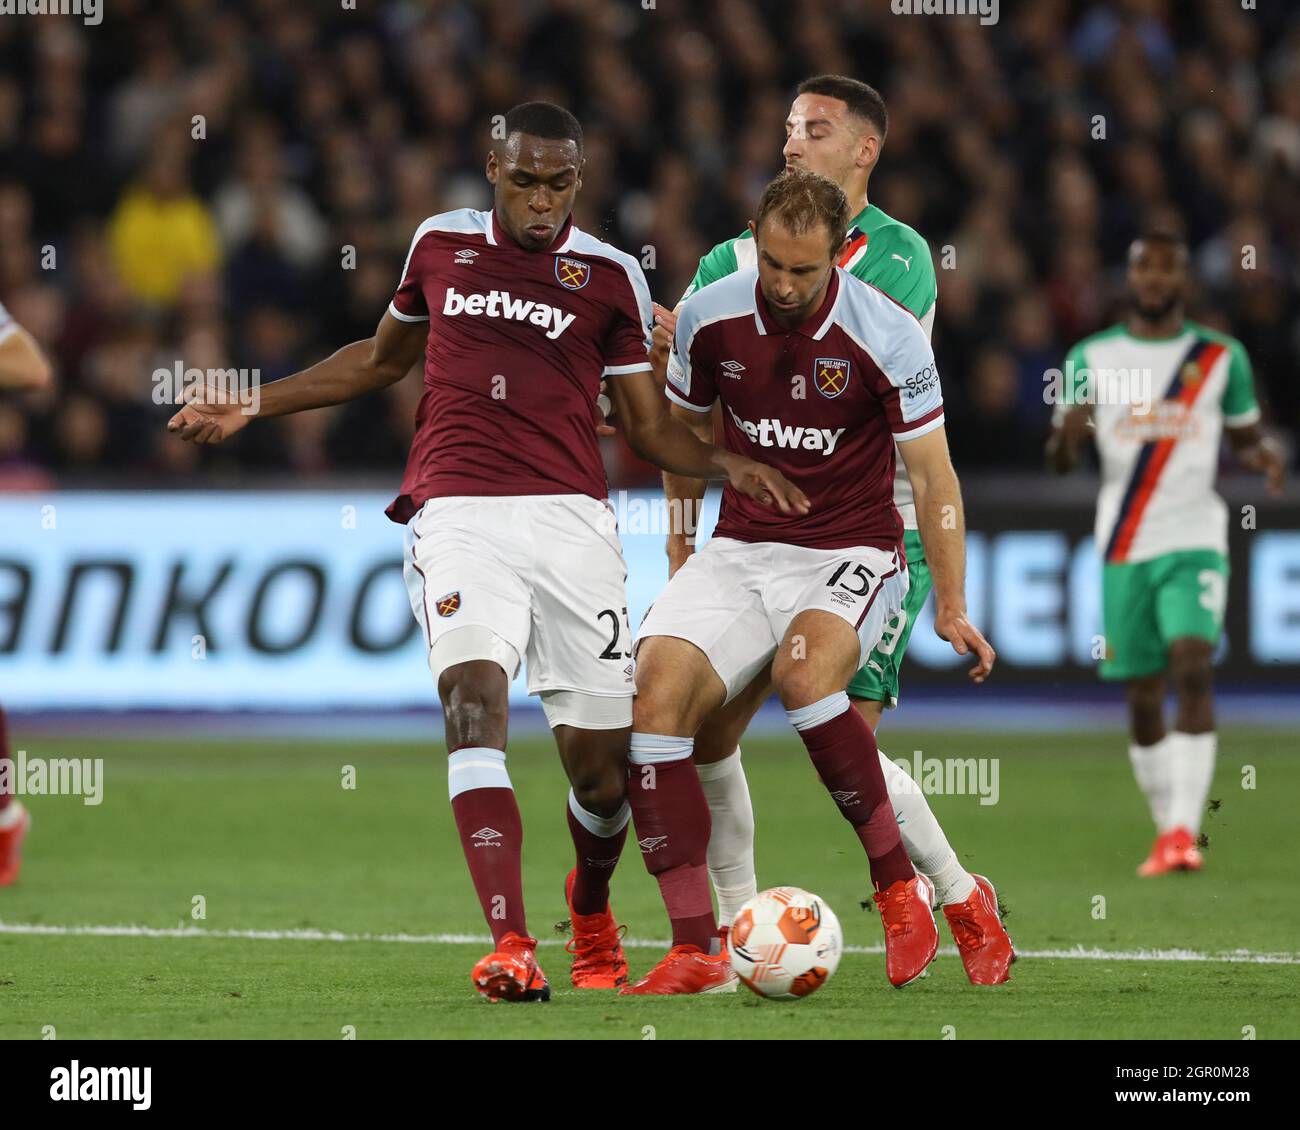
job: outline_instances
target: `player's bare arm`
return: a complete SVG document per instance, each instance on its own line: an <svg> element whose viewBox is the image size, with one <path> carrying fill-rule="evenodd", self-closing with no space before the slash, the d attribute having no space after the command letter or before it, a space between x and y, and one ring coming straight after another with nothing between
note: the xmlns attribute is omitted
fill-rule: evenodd
<svg viewBox="0 0 1300 1130"><path fill-rule="evenodd" d="M662 477L669 515L680 516L680 522L675 516L667 538L668 573L670 579L694 551L702 500L707 487L707 480L684 476L665 471ZM692 431L702 443L711 443L714 434L713 414L695 412L674 404L669 407L670 413Z"/></svg>
<svg viewBox="0 0 1300 1130"><path fill-rule="evenodd" d="M1285 475L1286 459L1282 448L1273 440L1263 434L1257 423L1242 427L1225 427L1227 437L1237 460L1244 468L1264 475L1268 492L1273 495L1281 495Z"/></svg>
<svg viewBox="0 0 1300 1130"><path fill-rule="evenodd" d="M422 357L428 331L427 322L404 322L385 312L373 338L351 343L319 363L261 389L260 407L254 416L245 413L241 404L222 396L206 399L204 388L187 389L186 405L169 420L168 429L185 440L201 444L218 444L237 432L255 417L278 416L343 403L400 381Z"/></svg>
<svg viewBox="0 0 1300 1130"><path fill-rule="evenodd" d="M678 475L665 471L663 475L664 491L670 514L682 516L680 524L675 522L667 538L668 575L670 579L693 552L702 499L707 487L707 481ZM661 384L666 382L666 370L676 328L679 307L671 311L655 302L653 306L655 328L653 332L650 359L655 377ZM670 412L692 430L702 442L711 442L715 433L715 411L706 413L692 411L670 404Z"/></svg>
<svg viewBox="0 0 1300 1130"><path fill-rule="evenodd" d="M668 411L660 380L651 371L622 375L609 386L614 409L622 420L627 441L637 455L674 474L697 479L727 479L735 489L765 505L774 506L783 513L807 514L810 504L805 494L776 469L702 440L692 429Z"/></svg>
<svg viewBox="0 0 1300 1130"><path fill-rule="evenodd" d="M1049 469L1057 474L1068 474L1077 467L1082 456L1082 448L1090 436L1091 407L1087 405L1075 405L1070 407L1054 425L1046 446L1046 457Z"/></svg>
<svg viewBox="0 0 1300 1130"><path fill-rule="evenodd" d="M967 618L965 597L964 514L959 483L950 460L945 430L942 425L921 436L898 444L913 486L919 530L933 579L936 604L934 624L936 633L951 644L958 655L976 654L977 662L969 671L970 678L977 683L983 682L991 672L995 661L995 650Z"/></svg>
<svg viewBox="0 0 1300 1130"><path fill-rule="evenodd" d="M19 391L35 391L49 386L52 381L52 367L32 337L23 329L14 327L0 342L0 389Z"/></svg>

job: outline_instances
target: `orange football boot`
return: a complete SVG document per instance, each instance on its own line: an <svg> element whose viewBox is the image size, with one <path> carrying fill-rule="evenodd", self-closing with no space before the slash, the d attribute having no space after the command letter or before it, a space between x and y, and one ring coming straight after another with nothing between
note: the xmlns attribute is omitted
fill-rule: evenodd
<svg viewBox="0 0 1300 1130"><path fill-rule="evenodd" d="M896 987L903 987L920 977L936 955L938 944L938 933L930 903L930 885L923 875L909 880L896 880L886 891L873 893L873 898L880 912L885 932L887 978Z"/></svg>
<svg viewBox="0 0 1300 1130"><path fill-rule="evenodd" d="M1196 845L1196 839L1187 827L1179 826L1158 836L1147 859L1137 869L1138 876L1147 877L1177 871L1200 871L1204 861Z"/></svg>
<svg viewBox="0 0 1300 1130"><path fill-rule="evenodd" d="M490 1001L501 1000L515 1002L550 1001L550 987L536 959L537 939L510 932L503 936L497 944L496 950L479 960L472 973L472 982L480 994Z"/></svg>
<svg viewBox="0 0 1300 1130"><path fill-rule="evenodd" d="M619 995L659 995L704 994L736 991L738 984L727 954L709 955L693 945L677 945L644 977L634 984L623 986Z"/></svg>
<svg viewBox="0 0 1300 1130"><path fill-rule="evenodd" d="M979 875L971 875L977 886L963 903L944 906L943 911L953 935L968 978L974 985L995 985L1009 980L1009 968L1016 958L1011 940L1001 921L995 889L988 879Z"/></svg>
<svg viewBox="0 0 1300 1130"><path fill-rule="evenodd" d="M571 972L572 985L579 989L615 989L627 984L628 969L621 943L622 934L626 929L617 924L607 904L602 912L589 915L579 915L572 905L572 892L576 877L576 868L567 875L565 886L565 898L570 913L573 936L564 948L574 957Z"/></svg>
<svg viewBox="0 0 1300 1130"><path fill-rule="evenodd" d="M22 844L31 827L32 820L29 812L15 799L11 805L17 807L18 819L14 825L0 831L0 887L10 886L17 880L20 868Z"/></svg>

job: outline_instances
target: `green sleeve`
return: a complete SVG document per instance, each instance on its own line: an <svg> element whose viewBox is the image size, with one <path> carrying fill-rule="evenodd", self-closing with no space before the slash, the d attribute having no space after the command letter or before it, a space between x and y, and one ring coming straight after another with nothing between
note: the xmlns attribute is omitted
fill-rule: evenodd
<svg viewBox="0 0 1300 1130"><path fill-rule="evenodd" d="M904 306L919 319L923 319L934 305L936 298L936 278L928 244L913 230L900 226L882 228L870 236L866 252L851 269L855 276L876 287Z"/></svg>
<svg viewBox="0 0 1300 1130"><path fill-rule="evenodd" d="M731 239L717 245L700 260L695 276L680 300L684 301L699 290L733 273L738 269L736 256L734 248L735 240Z"/></svg>
<svg viewBox="0 0 1300 1130"><path fill-rule="evenodd" d="M1229 343L1230 357L1227 382L1221 401L1221 407L1225 422L1230 426L1246 426L1258 420L1259 410L1255 394L1251 366L1245 350L1241 343L1234 339Z"/></svg>

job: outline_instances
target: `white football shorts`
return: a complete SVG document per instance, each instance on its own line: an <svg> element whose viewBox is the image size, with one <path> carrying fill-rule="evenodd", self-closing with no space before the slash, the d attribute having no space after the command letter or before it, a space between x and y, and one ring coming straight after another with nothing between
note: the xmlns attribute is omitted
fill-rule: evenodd
<svg viewBox="0 0 1300 1130"><path fill-rule="evenodd" d="M631 697L634 692L633 663L625 593L626 570L614 514L607 501L576 495L430 498L406 526L404 574L412 608L424 634L435 685L446 667L473 659L495 660L513 681L522 659L526 665L528 694L542 695L551 724L588 724L592 728L614 728L631 724ZM572 703L585 697L623 700L587 711L585 717L575 717Z"/></svg>
<svg viewBox="0 0 1300 1130"><path fill-rule="evenodd" d="M750 543L715 536L680 568L649 609L637 633L636 644L651 636L670 636L686 640L702 650L725 685L728 701L746 687L771 659L794 618L802 611L818 609L838 615L856 629L860 643L859 668L879 641L884 630L901 609L909 578L897 552L868 547L841 549L814 549L773 542Z"/></svg>

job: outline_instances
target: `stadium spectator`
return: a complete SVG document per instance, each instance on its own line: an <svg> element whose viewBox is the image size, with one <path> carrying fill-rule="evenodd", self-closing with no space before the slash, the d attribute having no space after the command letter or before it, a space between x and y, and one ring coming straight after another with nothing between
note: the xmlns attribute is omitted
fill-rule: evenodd
<svg viewBox="0 0 1300 1130"><path fill-rule="evenodd" d="M310 432L267 431L263 448L242 437L227 450L178 455L148 438L125 459L99 425L148 419L151 369L210 354L270 377L280 366L368 334L388 300L413 230L429 213L487 203L481 172L494 114L530 96L565 103L585 122L588 163L576 221L643 259L656 299L675 304L704 250L740 229L773 171L793 85L810 74L844 71L874 83L887 97L892 122L871 198L931 239L940 290L933 341L944 382L965 426L1005 426L1005 358L1016 365L1016 418L1031 447L1047 434L1042 370L1062 364L1065 346L1113 320L1121 291L1116 266L1137 229L1175 225L1187 234L1198 272L1193 316L1238 335L1252 354L1267 424L1297 432L1300 358L1300 11L1286 6L1127 0L1006 5L992 29L964 17L895 17L889 4L783 5L764 0L641 8L614 0L542 0L530 5L434 0L332 10L286 5L185 5L88 29L72 18L11 19L0 30L0 300L16 311L55 360L61 391L30 418L22 458L46 469L220 475L225 482L273 472L398 471L409 426L400 389L343 410ZM153 345L133 398L101 375L143 318ZM654 480L614 439L605 452L616 489Z"/></svg>

